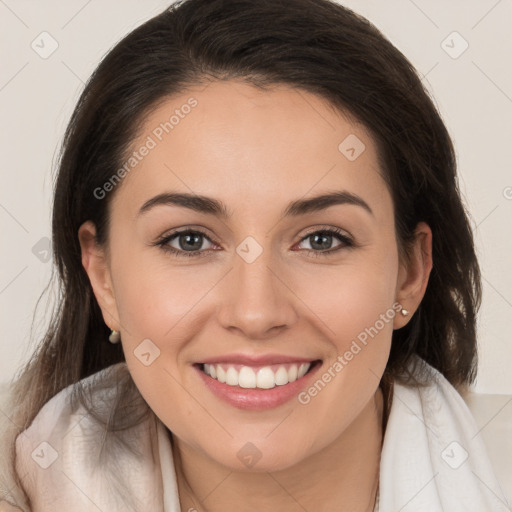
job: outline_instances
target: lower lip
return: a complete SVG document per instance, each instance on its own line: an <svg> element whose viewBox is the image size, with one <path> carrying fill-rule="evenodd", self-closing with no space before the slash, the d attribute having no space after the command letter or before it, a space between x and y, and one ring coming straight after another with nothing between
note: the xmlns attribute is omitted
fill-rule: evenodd
<svg viewBox="0 0 512 512"><path fill-rule="evenodd" d="M302 377L293 382L269 389L249 388L242 388L238 386L231 386L221 382L205 374L198 366L194 366L200 377L211 392L224 401L237 408L247 410L264 410L277 407L287 402L298 395L309 383L321 365L321 362L316 362L311 370Z"/></svg>

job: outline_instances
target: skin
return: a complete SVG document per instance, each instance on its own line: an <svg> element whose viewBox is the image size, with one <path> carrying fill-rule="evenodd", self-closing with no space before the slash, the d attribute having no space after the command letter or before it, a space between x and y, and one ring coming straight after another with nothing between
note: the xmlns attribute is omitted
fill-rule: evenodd
<svg viewBox="0 0 512 512"><path fill-rule="evenodd" d="M20 508L17 507L12 505L6 501L2 500L0 503L0 512L22 512Z"/></svg>
<svg viewBox="0 0 512 512"><path fill-rule="evenodd" d="M114 192L107 248L95 244L95 227L89 220L79 228L82 259L107 325L120 332L128 367L141 395L172 433L182 511L240 510L322 511L337 510L342 502L346 510L361 511L373 510L381 449L383 401L378 384L387 363L393 330L405 326L422 300L432 265L430 228L422 222L417 226L415 243L407 261L400 261L395 232L392 198L379 170L376 146L367 130L315 95L282 86L263 91L240 81L212 82L166 100L146 118L145 125L133 147L138 148L161 122L193 96L199 104L126 176ZM272 410L246 412L225 403L207 390L192 364L211 357L234 353L257 355L281 354L322 360L321 375L365 328L372 326L397 301L411 313L395 315L307 406L294 399ZM227 220L174 205L158 205L143 214L137 214L142 205L154 196L168 191L200 194L223 201L233 215ZM341 189L357 195L371 207L372 215L359 205L343 204L290 219L281 216L289 202ZM177 257L152 244L163 235L185 227L203 228L210 239L202 238L205 257ZM329 248L342 248L324 256L307 235L325 228L339 228L354 240L355 247L347 247L334 236ZM161 352L150 366L143 365L133 352L143 339L150 339ZM262 247L262 254L251 264L239 256L235 249L249 235ZM337 148L350 133L365 143L365 150L351 162ZM249 469L236 455L249 441L257 447L262 458ZM177 236L171 246L184 250Z"/></svg>

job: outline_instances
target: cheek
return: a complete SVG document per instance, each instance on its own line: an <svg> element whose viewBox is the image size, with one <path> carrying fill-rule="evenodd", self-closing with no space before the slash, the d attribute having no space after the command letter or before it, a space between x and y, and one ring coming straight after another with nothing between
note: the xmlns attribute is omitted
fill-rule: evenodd
<svg viewBox="0 0 512 512"><path fill-rule="evenodd" d="M188 340L194 337L197 327L191 320L194 316L194 306L204 294L204 289L193 283L188 274L181 269L172 269L171 263L162 258L155 258L151 251L144 251L125 253L126 257L118 256L112 266L113 270L112 275L122 333L123 350L129 371L139 391L151 408L167 425L180 431L184 430L182 425L194 412L194 402L183 388L186 366L182 364L182 354ZM175 418L179 418L177 426ZM195 390L189 389L192 394Z"/></svg>
<svg viewBox="0 0 512 512"><path fill-rule="evenodd" d="M393 319L397 312L393 307L395 300L396 267L394 258L390 256L386 265L376 257L373 266L366 261L364 268L356 266L339 269L331 275L315 280L315 292L310 291L307 300L314 304L314 313L320 318L324 333L329 340L332 350L312 385L298 397L302 405L304 417L314 417L319 419L316 435L311 435L311 427L306 420L296 422L296 435L315 439L311 450L320 449L326 441L333 440L353 421L375 393L388 359L393 329Z"/></svg>
<svg viewBox="0 0 512 512"><path fill-rule="evenodd" d="M124 256L120 256L112 264L112 274L120 323L132 338L154 337L156 339L173 338L168 336L179 322L187 315L194 315L194 309L200 301L206 290L213 287L216 281L212 269L206 266L199 272L198 267L179 265L158 252L156 248L145 248L139 252L133 251ZM118 254L124 254L120 250Z"/></svg>
<svg viewBox="0 0 512 512"><path fill-rule="evenodd" d="M367 328L373 326L380 317L390 309L395 301L396 284L398 268L398 258L396 250L391 246L386 250L370 249L364 253L355 254L337 266L318 267L318 270L295 280L294 290L313 312L324 324L324 332L340 350ZM392 321L382 329L388 337L392 329Z"/></svg>
<svg viewBox="0 0 512 512"><path fill-rule="evenodd" d="M388 358L393 330L393 320L396 314L395 296L398 267L398 254L394 245L389 245L386 250L375 248L352 260L352 264L342 265L316 273L315 279L301 280L302 285L297 291L297 295L303 298L319 321L316 322L330 342L332 350L318 379L322 380L303 400L314 402L311 408L319 418L326 414L333 419L333 426L342 423L355 411L367 401L376 390ZM322 397L319 401L315 398L320 389ZM330 412L329 406L337 404Z"/></svg>

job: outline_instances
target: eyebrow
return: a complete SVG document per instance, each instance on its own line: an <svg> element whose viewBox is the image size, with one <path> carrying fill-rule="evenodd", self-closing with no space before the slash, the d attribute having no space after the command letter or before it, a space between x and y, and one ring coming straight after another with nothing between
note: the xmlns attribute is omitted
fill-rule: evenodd
<svg viewBox="0 0 512 512"><path fill-rule="evenodd" d="M157 195L145 202L139 210L138 215L144 214L153 208L160 205L167 205L184 207L201 213L213 215L225 219L231 218L232 214L223 202L213 198L199 195L184 193L172 193L168 192ZM359 196L347 191L335 191L310 198L297 200L290 203L284 211L282 217L295 217L309 213L321 211L335 205L353 205L361 207L373 216L374 214L369 205Z"/></svg>

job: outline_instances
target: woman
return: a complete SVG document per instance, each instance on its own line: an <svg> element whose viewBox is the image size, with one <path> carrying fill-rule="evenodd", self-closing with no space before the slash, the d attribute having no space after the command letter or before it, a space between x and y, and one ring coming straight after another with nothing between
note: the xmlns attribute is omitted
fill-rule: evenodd
<svg viewBox="0 0 512 512"><path fill-rule="evenodd" d="M475 316L480 302L480 276L470 229L458 191L453 146L444 125L410 63L367 20L328 0L258 1L189 0L172 6L131 33L110 51L86 85L66 133L55 192L53 223L54 254L63 294L53 325L14 388L13 426L6 434L9 464L3 510L139 510L192 511L243 510L463 511L507 510L470 412L457 392L475 380L476 364Z"/></svg>

